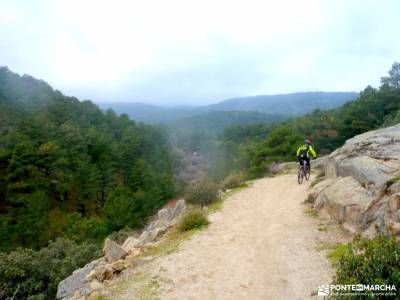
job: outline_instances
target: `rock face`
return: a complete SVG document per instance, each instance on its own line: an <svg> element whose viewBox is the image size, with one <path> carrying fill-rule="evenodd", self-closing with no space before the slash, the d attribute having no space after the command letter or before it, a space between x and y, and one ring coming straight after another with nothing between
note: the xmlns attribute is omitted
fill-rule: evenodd
<svg viewBox="0 0 400 300"><path fill-rule="evenodd" d="M139 247L140 243L139 239L138 239L134 237L128 237L125 241L122 246L123 249L129 253L129 252L134 250L135 249Z"/></svg>
<svg viewBox="0 0 400 300"><path fill-rule="evenodd" d="M57 293L57 299L85 299L89 296L102 291L103 283L113 279L127 268L135 268L151 260L151 258L145 257L135 257L142 252L144 248L154 242L171 227L175 225L186 208L185 201L181 199L158 211L154 219L143 231L139 238L129 236L121 246L109 239L106 239L103 250L104 257L91 262L82 268L77 270L68 277L59 283Z"/></svg>
<svg viewBox="0 0 400 300"><path fill-rule="evenodd" d="M316 185L310 195L308 201L314 203L314 208L331 216L336 220L344 225L349 231L372 235L376 233L376 229L382 233L394 232L396 228L400 228L400 133L400 123L399 125L365 133L348 140L345 145L330 154L325 163L325 175L327 179Z"/></svg>
<svg viewBox="0 0 400 300"><path fill-rule="evenodd" d="M103 252L104 256L108 263L109 262L113 262L126 257L128 253L119 245L113 241L107 238L104 245Z"/></svg>
<svg viewBox="0 0 400 300"><path fill-rule="evenodd" d="M67 299L73 296L76 290L77 290L85 284L86 278L95 268L103 263L103 259L99 259L91 262L82 268L77 270L71 275L62 281L58 285L57 293L56 297L59 299L63 298ZM82 295L84 294L84 290L82 290Z"/></svg>
<svg viewBox="0 0 400 300"><path fill-rule="evenodd" d="M185 200L180 199L172 206L167 207L162 209L158 211L157 217L150 223L142 233L139 238L138 245L143 246L154 241L158 237L167 231L169 227L173 226L178 222L179 217L186 208Z"/></svg>

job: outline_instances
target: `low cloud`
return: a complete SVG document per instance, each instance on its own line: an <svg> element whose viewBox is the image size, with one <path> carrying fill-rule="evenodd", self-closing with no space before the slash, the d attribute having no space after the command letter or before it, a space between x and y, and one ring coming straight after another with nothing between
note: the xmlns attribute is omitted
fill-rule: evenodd
<svg viewBox="0 0 400 300"><path fill-rule="evenodd" d="M7 65L13 70L42 78L65 93L98 101L135 101L165 104L177 103L190 104L208 103L235 96L279 93L312 90L334 90L359 91L368 84L377 85L380 77L386 73L393 61L399 60L400 42L397 37L400 20L397 15L400 5L399 1L386 1L379 3L372 1L220 1L112 1L43 0L30 3L9 0L0 2L0 64Z"/></svg>

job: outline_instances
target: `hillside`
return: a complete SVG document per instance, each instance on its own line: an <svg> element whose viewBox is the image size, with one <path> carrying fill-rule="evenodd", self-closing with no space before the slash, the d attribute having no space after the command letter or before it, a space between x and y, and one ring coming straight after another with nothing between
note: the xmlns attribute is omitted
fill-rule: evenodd
<svg viewBox="0 0 400 300"><path fill-rule="evenodd" d="M305 92L303 93L280 94L276 95L262 95L247 97L234 98L223 101L216 104L210 105L202 108L202 110L213 111L254 111L265 112L273 114L301 115L312 111L316 109L331 109L342 105L347 102L354 100L358 95L357 93L349 92Z"/></svg>
<svg viewBox="0 0 400 300"><path fill-rule="evenodd" d="M281 174L248 182L242 188L226 191L216 205L201 208L211 223L208 227L186 233L178 231L183 222L177 214L189 209L182 200L159 211L155 219L139 237L129 237L121 246L105 244L104 258L97 260L78 270L59 284L58 298L71 299L70 295L79 295L84 299L153 299L291 299L296 298L307 299L324 291L325 295L341 292L332 288L331 284L352 285L385 285L397 287L399 282L400 259L397 254L400 249L400 243L389 235L400 237L400 226L398 220L400 209L399 191L400 123L399 125L365 133L352 138L328 157L313 161L313 174L309 183L298 184L296 179L297 163L287 163L279 165ZM381 292L377 290L357 289L358 295ZM312 185L321 180L321 171L325 167L326 180L309 189ZM398 293L395 288L385 291L385 296L394 296ZM355 233L361 233L373 239L362 239L357 235L352 239ZM112 253L123 253L113 258ZM320 288L328 284L328 290ZM286 288L277 289L281 284ZM168 232L165 223L171 228Z"/></svg>
<svg viewBox="0 0 400 300"><path fill-rule="evenodd" d="M103 111L89 101L80 101L54 90L46 83L26 75L20 76L4 68L0 68L0 228L1 234L0 271L2 296L25 299L29 296L53 300L59 282L87 262L94 261L71 276L80 276L79 281L90 285L91 289L103 289L102 283L123 271L149 261L138 254L148 250L157 251L158 238L179 222L168 217L175 216L176 206L184 201L173 201L151 218L154 213L175 195L173 175L176 157L172 161L167 135L162 129L130 121L126 115L118 116L111 110ZM394 64L387 77L382 78L382 86L377 89L368 86L357 99L332 110L317 110L300 117L282 121L285 117L257 112L208 112L176 122L173 130L192 133L180 146L189 152L199 149L206 159L198 159L198 153L191 153L197 160L193 163L210 162L214 165L205 176L218 180L222 189L248 185L247 180L273 173L277 162L293 160L296 146L304 141L305 136L314 136L317 152L329 152L343 145L347 139L371 130L399 123L400 109L399 76L400 64ZM233 206L211 222L210 231L204 231L205 239L196 240L202 247L191 246L181 268L171 272L178 275L156 285L166 284L165 299L170 294L174 297L183 291L167 285L177 277L184 283L188 275L194 281L187 284L187 290L200 291L195 287L211 278L220 281L231 275L230 266L248 273L247 279L260 274L259 265L273 266L275 273L263 267L264 280L283 282L292 288L281 294L288 299L291 290L302 287L302 294L310 291L318 278L302 272L317 266L313 275L321 273L325 260L309 250L315 248L315 234L299 208L305 197L305 186L298 186L292 175L259 181L238 199L232 201ZM356 139L355 153L348 157L346 147L331 154L335 178L343 175L362 176L362 183L347 179L344 193L338 190L339 200L348 199L349 193L355 193L356 204L364 199L370 184L379 183L378 195L386 195L377 207L375 199L369 202L370 209L349 203L354 210L343 209L345 218L337 221L363 227L366 220L377 227L384 222L398 219L398 157L380 149L398 150L398 125L389 130L392 137L378 136L364 144ZM232 296L244 287L243 297L273 295L276 290L265 288L265 282L243 282L241 276L223 291ZM218 185L204 179L201 184L189 184L185 195L195 195L192 204L196 208L205 194L207 201L218 200ZM339 178L323 192L329 195L315 200L315 209L329 210L340 206L332 199L320 205L343 181ZM207 208L198 206L201 216L190 225L207 224L207 216L218 208L226 197ZM221 247L211 265L220 267L215 274L204 273L201 269L209 269L209 247ZM262 249L270 249L273 256L263 256L264 252L251 251L256 243ZM100 260L100 247L107 236L104 252L108 257ZM307 256L309 260L294 259L293 249L299 249L301 258ZM348 268L348 274L341 273L342 278L352 281L352 268ZM374 181L380 170L391 177ZM129 239L129 252L117 245ZM131 292L120 297L129 299L136 292L133 286ZM215 295L221 292L218 284L210 294ZM373 156L354 161L354 155ZM380 227L388 232L398 225L396 220L390 228ZM193 262L205 266L199 269L190 266ZM289 272L292 265L298 265L297 272ZM176 245L166 251L167 255L177 249ZM398 268L398 260L388 259ZM160 265L169 271L170 263ZM179 255L173 266L180 266ZM243 228L253 228L252 232L243 232ZM283 240L273 239L282 233ZM290 247L281 247L290 240ZM174 237L179 240L180 234L175 232ZM316 264L307 264L316 258ZM84 294L93 291L84 289Z"/></svg>
<svg viewBox="0 0 400 300"><path fill-rule="evenodd" d="M285 115L272 115L258 112L242 111L212 111L193 116L184 118L164 124L164 125L171 137L180 148L192 151L198 151L205 150L205 148L209 147L209 143L216 139L225 129L234 125L267 124L278 123L285 120L289 117Z"/></svg>
<svg viewBox="0 0 400 300"><path fill-rule="evenodd" d="M120 114L126 113L134 120L147 123L162 123L196 115L206 112L219 111L255 111L270 114L285 115L289 115L293 116L307 113L317 109L329 109L337 107L356 98L358 94L349 92L306 92L302 93L296 93L277 95L264 95L236 98L225 100L215 104L197 107L185 106L162 107L158 106L139 103L99 103L100 107L104 109L111 108Z"/></svg>
<svg viewBox="0 0 400 300"><path fill-rule="evenodd" d="M0 71L0 283L0 299L25 299L29 296L35 296L41 299L54 299L57 283L73 271L99 255L103 239L112 233L128 227L130 231L142 227L152 215L174 195L173 169L166 134L161 130L129 120L127 116L118 116L111 110L103 112L90 101L80 101L73 97L67 97L44 82L27 75L20 76L3 67ZM16 283L20 283L16 294Z"/></svg>
<svg viewBox="0 0 400 300"><path fill-rule="evenodd" d="M218 146L219 157L225 161L218 164L227 166L225 174L229 173L229 169L237 171L245 171L251 176L259 176L268 173L269 165L274 162L290 161L294 159L297 147L303 143L306 137L313 137L314 146L319 154L327 154L343 145L346 140L364 132L400 123L400 89L395 87L399 79L393 85L384 84L377 89L367 86L356 99L337 108L329 110L317 110L303 116L291 119L268 128L249 126L237 126L226 130L220 137ZM399 64L394 64L392 69L400 68ZM259 139L264 133L268 133L266 137Z"/></svg>
<svg viewBox="0 0 400 300"><path fill-rule="evenodd" d="M187 106L177 106L165 107L148 104L140 103L123 103L119 102L111 103L99 102L98 104L101 108L105 110L110 108L114 110L117 114L127 114L133 120L138 122L142 122L152 124L164 123L191 116L196 115L202 113L197 107Z"/></svg>

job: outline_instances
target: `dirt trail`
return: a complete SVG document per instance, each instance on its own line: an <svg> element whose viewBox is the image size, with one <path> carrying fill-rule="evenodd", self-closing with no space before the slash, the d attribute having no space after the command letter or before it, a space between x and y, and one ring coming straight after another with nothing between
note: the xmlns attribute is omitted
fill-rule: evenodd
<svg viewBox="0 0 400 300"><path fill-rule="evenodd" d="M156 259L145 269L154 277L164 278L158 293L161 299L311 299L311 293L320 285L330 283L332 275L332 268L322 252L315 251L318 241L325 233L317 230L318 220L312 218L304 212L306 208L302 203L307 196L308 184L298 185L293 174L257 180L252 186L237 193L227 199L221 210L210 216L211 224L207 229L197 234L182 244L178 252ZM126 296L130 295L128 287Z"/></svg>

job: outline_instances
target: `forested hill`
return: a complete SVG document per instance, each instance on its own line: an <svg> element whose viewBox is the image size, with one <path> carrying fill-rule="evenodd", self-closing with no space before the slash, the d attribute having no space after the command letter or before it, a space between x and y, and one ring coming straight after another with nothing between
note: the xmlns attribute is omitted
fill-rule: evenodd
<svg viewBox="0 0 400 300"><path fill-rule="evenodd" d="M158 129L131 121L127 115L118 116L111 110L103 112L90 101L79 102L77 98L64 96L61 92L53 90L48 84L27 75L19 76L3 66L0 70L0 251L8 251L20 246L39 249L58 237L64 237L76 242L98 242L113 231L128 226L135 228L143 225L147 218L151 215L173 195L172 168L170 162L166 136Z"/></svg>
<svg viewBox="0 0 400 300"><path fill-rule="evenodd" d="M156 124L169 122L174 121L178 119L189 117L200 114L198 107L190 106L176 106L166 107L158 106L150 104L138 103L127 103L118 102L114 103L99 103L99 106L103 109L113 109L116 113L121 114L127 113L130 118L139 122L144 122L150 124Z"/></svg>
<svg viewBox="0 0 400 300"><path fill-rule="evenodd" d="M288 115L294 116L307 113L317 109L329 109L338 107L347 102L355 99L358 95L357 93L347 92L305 92L303 93L296 93L276 95L263 95L228 99L215 104L195 107L196 106L180 106L164 107L139 103L100 103L99 105L104 109L111 108L118 113L125 113L135 120L153 124L168 122L201 114L206 112L227 111L245 111L260 112L269 114Z"/></svg>
<svg viewBox="0 0 400 300"><path fill-rule="evenodd" d="M227 128L234 125L265 124L277 123L288 119L288 115L272 115L258 112L242 111L220 111L216 112L208 112L170 122L165 124L168 132L174 142L179 148L194 151L210 152L210 142L215 139Z"/></svg>
<svg viewBox="0 0 400 300"><path fill-rule="evenodd" d="M358 94L353 92L303 92L301 93L280 94L274 95L262 95L247 97L234 98L223 101L216 104L206 106L201 109L211 111L251 111L266 112L272 114L301 115L312 111L316 109L331 109L342 105L357 98Z"/></svg>
<svg viewBox="0 0 400 300"><path fill-rule="evenodd" d="M327 110L317 110L303 116L291 119L280 124L272 126L267 125L261 126L237 126L225 129L218 142L219 162L218 171L225 170L223 174L226 175L235 171L242 171L254 176L264 175L268 170L268 166L274 162L290 161L296 158L295 150L304 142L305 137L313 137L314 145L319 154L327 154L343 145L346 140L359 134L382 127L394 125L400 123L400 63L394 63L387 77L380 78L382 85L377 89L370 86L366 87L355 100L335 109Z"/></svg>

